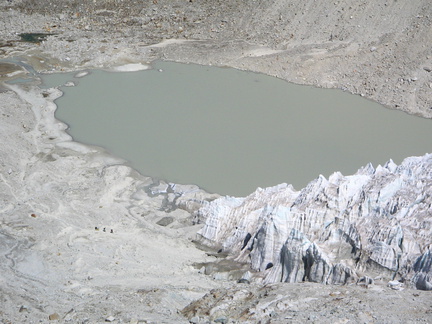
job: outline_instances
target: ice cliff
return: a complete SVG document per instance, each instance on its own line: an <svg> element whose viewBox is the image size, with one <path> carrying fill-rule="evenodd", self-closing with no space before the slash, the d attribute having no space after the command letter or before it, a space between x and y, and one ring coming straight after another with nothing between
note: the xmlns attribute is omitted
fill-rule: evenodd
<svg viewBox="0 0 432 324"><path fill-rule="evenodd" d="M320 176L301 191L296 191L289 185L284 184L266 189L259 188L252 194L244 198L222 197L207 203L197 211L194 221L205 224L199 233L201 239L208 244L221 247L223 251L228 252L238 261L250 263L251 267L262 274L265 282L294 282L307 281L331 284L343 284L368 279L398 280L422 290L432 290L431 215L432 153L424 156L406 158L399 167L392 161L376 168L371 165L362 168L353 176L345 176L337 172L327 178Z"/></svg>

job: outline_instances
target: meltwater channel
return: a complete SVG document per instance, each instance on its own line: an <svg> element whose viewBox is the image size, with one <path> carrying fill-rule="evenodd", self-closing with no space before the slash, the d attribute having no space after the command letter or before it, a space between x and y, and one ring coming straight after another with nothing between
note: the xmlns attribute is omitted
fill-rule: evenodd
<svg viewBox="0 0 432 324"><path fill-rule="evenodd" d="M144 175L176 183L197 185L208 191L226 195L243 196L250 194L258 187L266 187L286 182L299 189L321 174L327 177L336 170L348 176L370 162L375 166L386 163L390 158L399 164L405 157L432 152L432 121L385 108L376 103L342 91L295 85L270 76L232 69L166 62L157 62L153 69L136 72L110 72L97 70L82 78L76 78L71 74L44 75L43 80L46 86L62 85L66 81L75 81L76 87L60 87L65 94L57 100L56 117L69 125L68 131L76 141L103 147L112 153L129 161L132 166Z"/></svg>

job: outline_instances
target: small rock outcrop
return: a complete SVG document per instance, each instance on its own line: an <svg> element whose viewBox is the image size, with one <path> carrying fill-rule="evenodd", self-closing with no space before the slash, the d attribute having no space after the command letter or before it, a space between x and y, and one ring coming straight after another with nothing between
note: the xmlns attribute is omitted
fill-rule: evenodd
<svg viewBox="0 0 432 324"><path fill-rule="evenodd" d="M429 249L432 243L431 210L432 198L432 154L407 158L398 166L392 161L376 168L369 164L350 177L337 172L327 179L320 176L301 191L296 191L289 185L284 184L266 189L258 188L253 194L244 198L222 197L207 204L198 210L195 220L205 224L199 234L204 243L222 245L224 251L229 251L239 262L249 262L252 268L263 273L265 282L295 282L306 281L330 284L343 284L356 282L363 277L409 282L418 289L432 290L432 255Z"/></svg>

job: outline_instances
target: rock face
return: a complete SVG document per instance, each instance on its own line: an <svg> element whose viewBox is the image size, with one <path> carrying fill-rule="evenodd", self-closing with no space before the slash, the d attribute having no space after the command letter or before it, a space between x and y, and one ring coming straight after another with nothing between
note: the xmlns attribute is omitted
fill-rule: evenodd
<svg viewBox="0 0 432 324"><path fill-rule="evenodd" d="M350 177L336 172L327 179L321 176L297 193L291 186L285 184L265 189L260 188L246 198L223 197L210 202L197 211L195 220L206 224L199 233L206 244L221 245L224 250L233 254L237 261L249 262L253 269L262 273L266 283L307 281L331 284L346 284L365 276L412 283L417 289L432 290L432 256L429 250L432 238L430 219L432 170L432 154L421 157L407 157L399 167L391 161L375 169L369 164Z"/></svg>

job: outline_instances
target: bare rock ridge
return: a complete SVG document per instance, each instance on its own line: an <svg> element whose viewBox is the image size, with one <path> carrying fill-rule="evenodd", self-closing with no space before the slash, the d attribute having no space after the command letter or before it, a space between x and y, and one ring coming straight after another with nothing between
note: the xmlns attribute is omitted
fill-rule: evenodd
<svg viewBox="0 0 432 324"><path fill-rule="evenodd" d="M375 169L369 164L350 177L337 172L325 179L322 175L298 193L288 184L265 189L259 189L246 198L222 197L208 203L197 211L195 221L206 223L199 233L204 243L221 245L223 250L231 253L236 261L249 262L253 269L262 273L266 283L307 281L331 284L345 284L368 278L387 280L398 280L422 290L432 290L432 269L430 211L431 205L432 155L406 158L399 167L391 161Z"/></svg>

